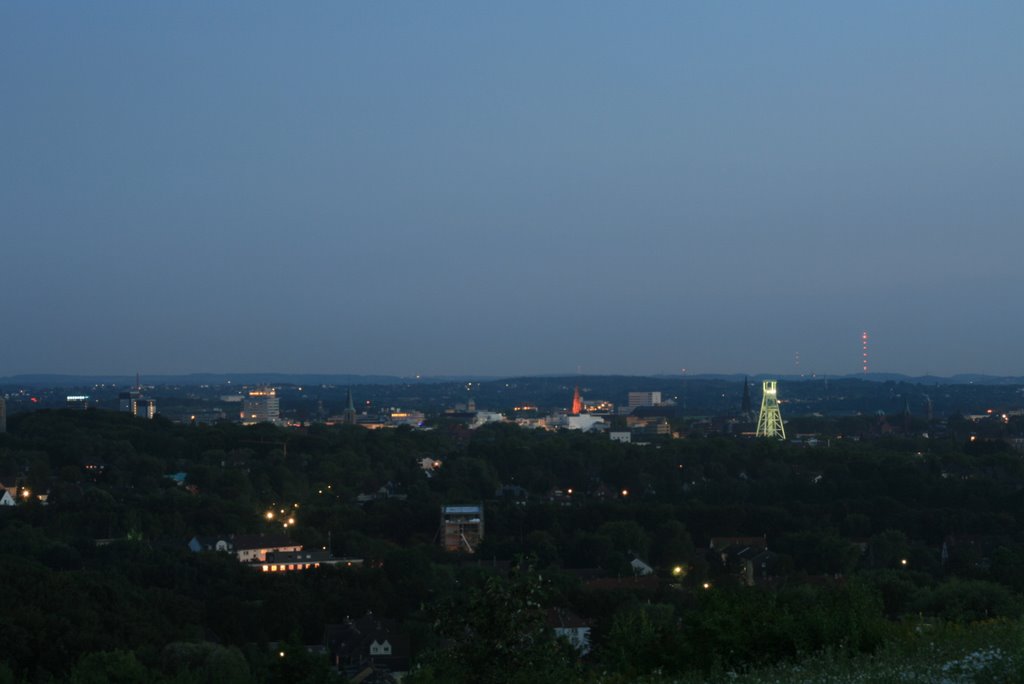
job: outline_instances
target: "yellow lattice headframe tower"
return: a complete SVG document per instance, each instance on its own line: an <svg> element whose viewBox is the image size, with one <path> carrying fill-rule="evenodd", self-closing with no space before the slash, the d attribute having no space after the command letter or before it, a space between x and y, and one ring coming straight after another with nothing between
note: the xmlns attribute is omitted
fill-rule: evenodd
<svg viewBox="0 0 1024 684"><path fill-rule="evenodd" d="M783 423L777 397L777 382L773 380L765 380L763 384L763 393L761 407L755 436L764 437L772 437L785 440L785 435Z"/></svg>

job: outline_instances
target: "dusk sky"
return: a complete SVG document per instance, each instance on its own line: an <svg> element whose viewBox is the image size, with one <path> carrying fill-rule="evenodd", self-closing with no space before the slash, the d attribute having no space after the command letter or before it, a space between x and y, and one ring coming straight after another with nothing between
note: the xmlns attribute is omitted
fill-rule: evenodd
<svg viewBox="0 0 1024 684"><path fill-rule="evenodd" d="M871 332L871 371L1024 374L1024 3L1019 2L376 2L7 2L0 4L0 267L4 296L0 329L0 376L22 373L286 372L513 375L543 373L792 373L798 351L801 371L840 374L859 371L861 330Z"/></svg>

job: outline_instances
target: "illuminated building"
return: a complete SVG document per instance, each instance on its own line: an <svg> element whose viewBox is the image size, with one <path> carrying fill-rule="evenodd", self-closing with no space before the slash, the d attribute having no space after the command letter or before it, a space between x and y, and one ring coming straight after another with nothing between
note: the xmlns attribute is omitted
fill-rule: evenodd
<svg viewBox="0 0 1024 684"><path fill-rule="evenodd" d="M389 415L389 423L395 426L406 425L414 427L418 427L422 425L426 418L425 414L421 411L403 410L392 410Z"/></svg>
<svg viewBox="0 0 1024 684"><path fill-rule="evenodd" d="M252 425L265 422L280 424L280 416L279 399L276 395L276 390L272 387L260 387L249 391L247 396L243 398L241 417L243 425Z"/></svg>
<svg viewBox="0 0 1024 684"><path fill-rule="evenodd" d="M583 400L583 412L593 414L612 414L615 410L615 405L606 400Z"/></svg>
<svg viewBox="0 0 1024 684"><path fill-rule="evenodd" d="M565 415L561 414L553 416L548 419L548 425L553 428L561 428L570 430L591 431L598 431L606 429L609 425L602 417L583 413L579 415Z"/></svg>
<svg viewBox="0 0 1024 684"><path fill-rule="evenodd" d="M148 419L154 418L156 413L156 404L155 400L149 399L138 399L135 403L135 410L134 415Z"/></svg>
<svg viewBox="0 0 1024 684"><path fill-rule="evenodd" d="M325 566L358 567L363 565L364 561L360 558L334 558L328 550L313 551L301 550L294 551L269 551L264 558L248 565L263 572L290 572L315 569Z"/></svg>
<svg viewBox="0 0 1024 684"><path fill-rule="evenodd" d="M755 435L759 437L770 437L785 440L785 433L777 396L777 382L773 380L765 380L763 384L763 394L761 407Z"/></svg>
<svg viewBox="0 0 1024 684"><path fill-rule="evenodd" d="M119 393L119 411L130 413L135 416L150 419L154 417L156 413L156 402L152 399L147 399L143 397L137 374L136 385L131 389L127 391ZM68 400L70 404L71 399L69 396ZM89 397L85 397L86 401Z"/></svg>
<svg viewBox="0 0 1024 684"><path fill-rule="evenodd" d="M283 535L229 535L218 537L194 536L188 545L193 552L210 551L219 551L234 554L240 562L246 563L266 561L269 553L283 553L300 551L302 546L292 541Z"/></svg>
<svg viewBox="0 0 1024 684"><path fill-rule="evenodd" d="M119 401L119 411L131 413L133 415L137 415L137 403L141 396L141 392L138 388L134 388L128 391L119 393L118 397Z"/></svg>
<svg viewBox="0 0 1024 684"><path fill-rule="evenodd" d="M78 410L86 410L89 405L90 397L87 395L66 395L66 408Z"/></svg>
<svg viewBox="0 0 1024 684"><path fill-rule="evenodd" d="M476 429L488 423L498 423L506 421L504 414L488 411L476 411L468 425L469 429Z"/></svg>
<svg viewBox="0 0 1024 684"><path fill-rule="evenodd" d="M482 505L462 505L460 506L443 506L441 510L441 545L448 551L462 551L474 554L484 535L484 513Z"/></svg>
<svg viewBox="0 0 1024 684"><path fill-rule="evenodd" d="M582 398L581 398L578 386L577 385L574 389L570 414L573 416L578 416L582 412L583 406Z"/></svg>

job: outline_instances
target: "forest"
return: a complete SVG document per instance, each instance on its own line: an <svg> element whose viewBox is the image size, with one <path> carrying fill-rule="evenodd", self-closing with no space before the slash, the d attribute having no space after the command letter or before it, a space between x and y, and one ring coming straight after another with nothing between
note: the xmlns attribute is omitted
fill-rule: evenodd
<svg viewBox="0 0 1024 684"><path fill-rule="evenodd" d="M940 440L913 436L835 440L821 447L754 439L696 436L638 445L610 441L606 435L535 431L499 423L471 431L440 419L427 430L313 426L301 429L219 423L187 425L94 409L29 411L9 416L7 434L0 434L0 483L18 497L17 505L0 507L0 567L6 610L0 612L0 682L347 682L322 648L326 627L372 613L395 623L409 643L411 682L696 681L737 678L832 658L855 665L863 657L918 658L922 635L954 655L1020 643L1024 585L1024 461L1004 442L954 428ZM286 533L295 544L363 562L299 573L259 573L224 552L188 550L194 536ZM486 534L473 553L444 551L438 540L440 508L454 504L483 505ZM554 613L572 615L591 629L585 655L554 634L549 620ZM1019 679L1024 665L998 658L999 681ZM287 528L265 514L286 507L295 522Z"/></svg>

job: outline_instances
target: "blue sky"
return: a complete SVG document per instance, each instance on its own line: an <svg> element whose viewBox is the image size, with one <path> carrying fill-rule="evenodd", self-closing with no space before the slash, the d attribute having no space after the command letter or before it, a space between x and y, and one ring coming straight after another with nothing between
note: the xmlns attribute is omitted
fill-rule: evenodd
<svg viewBox="0 0 1024 684"><path fill-rule="evenodd" d="M1018 2L498 3L8 2L0 4L0 267L5 293L0 373L256 371L450 374L729 372L791 372L797 350L804 372L844 373L858 370L860 331L870 330L873 371L1024 374L1021 257L1024 247L1024 5Z"/></svg>

